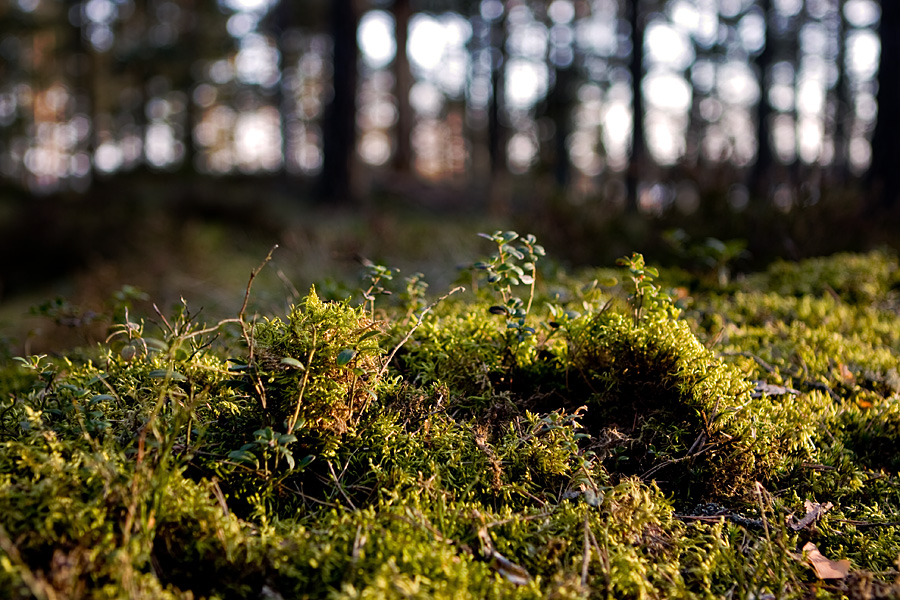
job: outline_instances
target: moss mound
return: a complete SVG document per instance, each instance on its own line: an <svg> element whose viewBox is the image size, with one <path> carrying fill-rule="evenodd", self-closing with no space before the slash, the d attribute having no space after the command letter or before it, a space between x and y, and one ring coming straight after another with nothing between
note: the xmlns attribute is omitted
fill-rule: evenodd
<svg viewBox="0 0 900 600"><path fill-rule="evenodd" d="M392 270L376 265L362 300L322 301L314 290L281 318L229 320L206 327L185 308L155 326L127 318L101 347L73 351L68 357L24 357L2 365L0 410L0 596L12 598L521 598L872 597L897 594L895 562L900 552L900 441L900 322L896 307L897 258L883 253L775 265L766 273L669 291L666 278L637 255L624 259L615 284L605 271L543 278L535 263L544 253L533 237L499 231L486 237L498 251L472 268L478 291L450 294L427 305L420 278L389 296Z"/></svg>

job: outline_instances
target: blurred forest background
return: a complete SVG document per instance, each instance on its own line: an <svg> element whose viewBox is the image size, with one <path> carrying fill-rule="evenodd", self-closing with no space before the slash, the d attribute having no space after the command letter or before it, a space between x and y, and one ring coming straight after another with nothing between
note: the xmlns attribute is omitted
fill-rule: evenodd
<svg viewBox="0 0 900 600"><path fill-rule="evenodd" d="M199 290L212 280L235 285L276 241L283 246L279 278L305 284L357 266L359 258L464 263L473 232L494 225L532 232L565 264L606 263L634 249L661 260L684 258L663 233L680 227L680 240L744 240L746 264L898 244L900 201L900 4L894 0L436 0L0 0L0 300L8 302L58 280L82 279L75 289L131 283L176 294L165 286Z"/></svg>

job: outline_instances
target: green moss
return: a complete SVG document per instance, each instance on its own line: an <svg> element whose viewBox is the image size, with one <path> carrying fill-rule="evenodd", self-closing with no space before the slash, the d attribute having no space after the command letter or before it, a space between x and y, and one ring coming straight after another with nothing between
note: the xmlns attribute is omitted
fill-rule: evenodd
<svg viewBox="0 0 900 600"><path fill-rule="evenodd" d="M825 258L810 259L796 263L779 261L770 266L765 273L750 278L748 283L751 287L768 289L778 294L801 296L807 295L818 296L831 293L852 304L874 303L886 300L887 296L900 282L900 263L895 255L881 251L875 251L864 255L844 253Z"/></svg>
<svg viewBox="0 0 900 600"><path fill-rule="evenodd" d="M156 329L138 322L123 323L105 345L53 359L33 357L0 367L0 593L3 597L140 598L577 598L862 597L894 590L894 562L900 552L900 462L900 330L896 310L897 258L879 253L786 264L723 288L673 296L655 283L656 271L635 254L627 263L626 286L601 289L596 276L560 273L523 294L510 283L501 293L529 298L530 314L513 319L498 313L490 288L429 307L418 295L401 306L323 302L313 291L282 317L203 328L185 309ZM801 550L809 541L827 558L850 560L848 577L821 581ZM803 524L809 505L834 507Z"/></svg>
<svg viewBox="0 0 900 600"><path fill-rule="evenodd" d="M272 423L280 424L293 421L311 429L342 434L355 419L355 414L371 403L366 381L376 375L380 366L377 360L380 350L375 337L379 332L377 324L367 318L363 309L350 307L348 302L322 302L313 289L300 307L292 307L286 323L277 318L264 320L254 331L256 369L262 382L259 398Z"/></svg>

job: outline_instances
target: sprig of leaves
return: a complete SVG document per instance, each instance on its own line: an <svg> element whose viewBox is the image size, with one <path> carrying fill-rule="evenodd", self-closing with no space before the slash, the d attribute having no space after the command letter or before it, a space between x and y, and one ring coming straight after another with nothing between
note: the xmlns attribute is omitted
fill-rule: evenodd
<svg viewBox="0 0 900 600"><path fill-rule="evenodd" d="M515 331L519 341L535 333L533 328L526 326L525 321L531 308L535 292L536 270L537 260L545 255L545 251L532 234L521 236L513 231L496 231L492 234L480 233L478 235L493 242L498 248L486 261L476 262L473 267L486 273L487 281L500 297L503 304L490 307L489 311L494 314L503 315L507 318L507 328ZM520 285L529 285L529 294L527 303L519 296L514 293L513 288Z"/></svg>
<svg viewBox="0 0 900 600"><path fill-rule="evenodd" d="M363 291L362 295L365 301L369 303L370 315L374 322L374 306L375 300L378 295L391 295L392 291L387 288L385 284L393 280L394 274L398 273L399 269L373 263L365 260L364 265L363 280L368 283L368 288Z"/></svg>
<svg viewBox="0 0 900 600"><path fill-rule="evenodd" d="M295 460L290 445L297 441L297 437L292 434L281 434L275 431L270 426L254 431L254 441L243 445L239 450L232 451L227 455L230 459L253 466L257 469L261 469L266 477L277 469L279 460L283 458L287 464L289 471L302 470L315 458L311 455L303 458L298 465Z"/></svg>
<svg viewBox="0 0 900 600"><path fill-rule="evenodd" d="M627 268L633 284L633 292L627 297L632 309L634 323L638 324L644 315L646 310L665 309L667 315L674 318L678 316L679 310L675 307L669 294L653 281L659 277L659 272L657 268L646 265L645 260L642 254L635 252L630 257L624 257L617 260L617 264Z"/></svg>

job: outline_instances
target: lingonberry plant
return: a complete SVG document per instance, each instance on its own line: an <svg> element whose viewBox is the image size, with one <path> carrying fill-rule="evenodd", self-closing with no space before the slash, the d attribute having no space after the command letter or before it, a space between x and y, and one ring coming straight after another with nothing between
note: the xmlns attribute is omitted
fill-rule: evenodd
<svg viewBox="0 0 900 600"><path fill-rule="evenodd" d="M545 251L532 234L521 236L513 231L496 231L492 234L478 233L479 236L489 240L496 245L497 251L489 256L486 260L474 263L473 267L486 273L487 282L500 297L502 304L489 307L491 313L505 316L507 320L507 328L513 332L519 342L535 333L535 329L525 324L534 299L537 272L536 265L539 258L545 256ZM529 292L527 302L514 291L521 285L528 285Z"/></svg>

